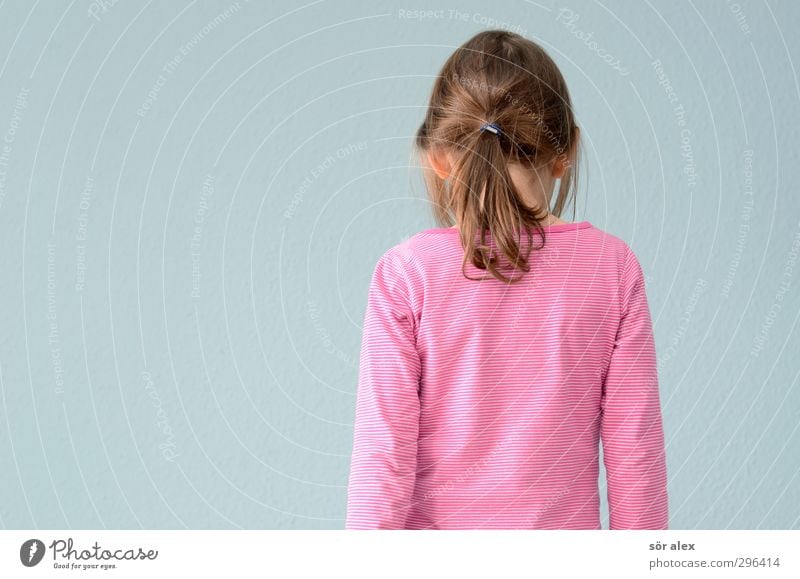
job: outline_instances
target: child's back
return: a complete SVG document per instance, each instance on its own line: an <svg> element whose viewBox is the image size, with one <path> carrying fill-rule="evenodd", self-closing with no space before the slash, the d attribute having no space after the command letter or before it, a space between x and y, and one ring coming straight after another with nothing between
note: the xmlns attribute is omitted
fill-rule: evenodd
<svg viewBox="0 0 800 579"><path fill-rule="evenodd" d="M426 117L417 134L417 144L429 162L426 177L438 222L455 227L426 230L384 252L374 270L364 322L346 528L359 529L600 528L598 481L600 441L607 472L611 529L667 529L668 517L664 439L660 409L655 348L642 268L626 243L586 222L553 224L574 192L575 169L571 166L579 138L566 86L555 64L538 45L506 31L488 31L475 36L450 57L435 84ZM556 181L560 183L553 213L549 209Z"/></svg>
<svg viewBox="0 0 800 579"><path fill-rule="evenodd" d="M546 227L546 240L523 281L508 285L493 279L477 282L466 279L460 270L462 251L456 228L427 230L390 249L378 262L372 282L361 356L361 392L369 395L360 399L349 493L347 528L438 528L442 529L513 528L600 528L598 482L598 443L602 433L609 488L612 528L667 528L666 478L654 346L641 266L625 242L584 222ZM470 266L470 275L484 273Z"/></svg>

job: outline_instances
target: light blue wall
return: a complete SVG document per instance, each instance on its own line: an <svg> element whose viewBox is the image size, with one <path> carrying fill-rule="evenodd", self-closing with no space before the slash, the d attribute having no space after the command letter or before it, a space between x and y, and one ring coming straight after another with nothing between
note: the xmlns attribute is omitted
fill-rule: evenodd
<svg viewBox="0 0 800 579"><path fill-rule="evenodd" d="M455 47L485 27L508 27L546 46L566 75L584 137L586 165L576 216L627 240L643 264L655 327L668 449L672 528L800 528L798 338L800 222L798 139L798 3L783 1L625 3L620 9L592 2L423 3L365 2L25 2L16 0L0 6L0 319L0 528L342 528L362 319L370 275L378 257L391 246L434 222L410 149L436 71ZM441 10L422 20L400 10Z"/></svg>

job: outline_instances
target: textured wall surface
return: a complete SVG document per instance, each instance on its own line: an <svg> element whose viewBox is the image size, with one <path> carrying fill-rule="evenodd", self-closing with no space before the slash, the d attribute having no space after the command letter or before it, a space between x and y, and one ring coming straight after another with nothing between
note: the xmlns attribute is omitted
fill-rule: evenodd
<svg viewBox="0 0 800 579"><path fill-rule="evenodd" d="M410 145L436 72L455 47L484 27L508 28L544 45L566 76L583 133L585 160L576 216L627 240L643 264L655 328L668 457L672 528L800 528L800 388L798 384L800 207L797 191L800 111L798 3L782 1L612 3L488 2L114 2L31 3L17 0L0 3L0 494L0 528L342 528L362 321L370 275L380 254L413 233L435 225Z"/></svg>

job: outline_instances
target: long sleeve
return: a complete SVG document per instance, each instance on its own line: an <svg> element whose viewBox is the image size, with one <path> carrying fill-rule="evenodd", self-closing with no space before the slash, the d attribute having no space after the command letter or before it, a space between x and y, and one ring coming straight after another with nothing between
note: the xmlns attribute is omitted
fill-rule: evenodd
<svg viewBox="0 0 800 579"><path fill-rule="evenodd" d="M668 498L666 484L666 460L662 419L660 407L655 345L642 268L630 248L626 248L625 264L622 277L622 307L621 318L614 346L604 380L601 407L601 437L603 448L603 459L607 474L610 529L668 529Z"/></svg>
<svg viewBox="0 0 800 579"><path fill-rule="evenodd" d="M380 258L375 268L370 285L364 321L357 392L352 456L347 497L346 529L404 529L410 507L416 475L420 404L418 391L421 372L421 363L416 347L414 328L415 320L410 300L408 280L399 257L390 251Z"/></svg>

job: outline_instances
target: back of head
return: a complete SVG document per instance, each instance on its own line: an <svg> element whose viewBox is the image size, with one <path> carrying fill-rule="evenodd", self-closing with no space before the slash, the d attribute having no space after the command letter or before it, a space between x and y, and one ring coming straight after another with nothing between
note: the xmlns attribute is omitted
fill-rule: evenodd
<svg viewBox="0 0 800 579"><path fill-rule="evenodd" d="M502 274L500 269L528 272L534 230L545 240L542 225L549 213L559 217L574 194L577 175L571 160L578 152L578 134L567 87L557 66L541 46L517 34L502 30L487 30L474 36L456 50L445 63L434 85L425 118L416 135L416 144L422 155L425 177L437 221L446 227L457 223L465 251L462 272L468 259L477 267L488 271L496 278L509 283L518 280ZM531 207L525 203L511 177L509 167L514 166L533 176L550 174L554 163L562 163L559 192L552 212L545 206ZM428 163L429 155L451 159L448 176L439 175ZM500 252L496 256L487 243L487 233ZM522 247L522 232L527 236L527 250ZM552 191L544 191L548 206ZM500 263L503 255L509 262Z"/></svg>

